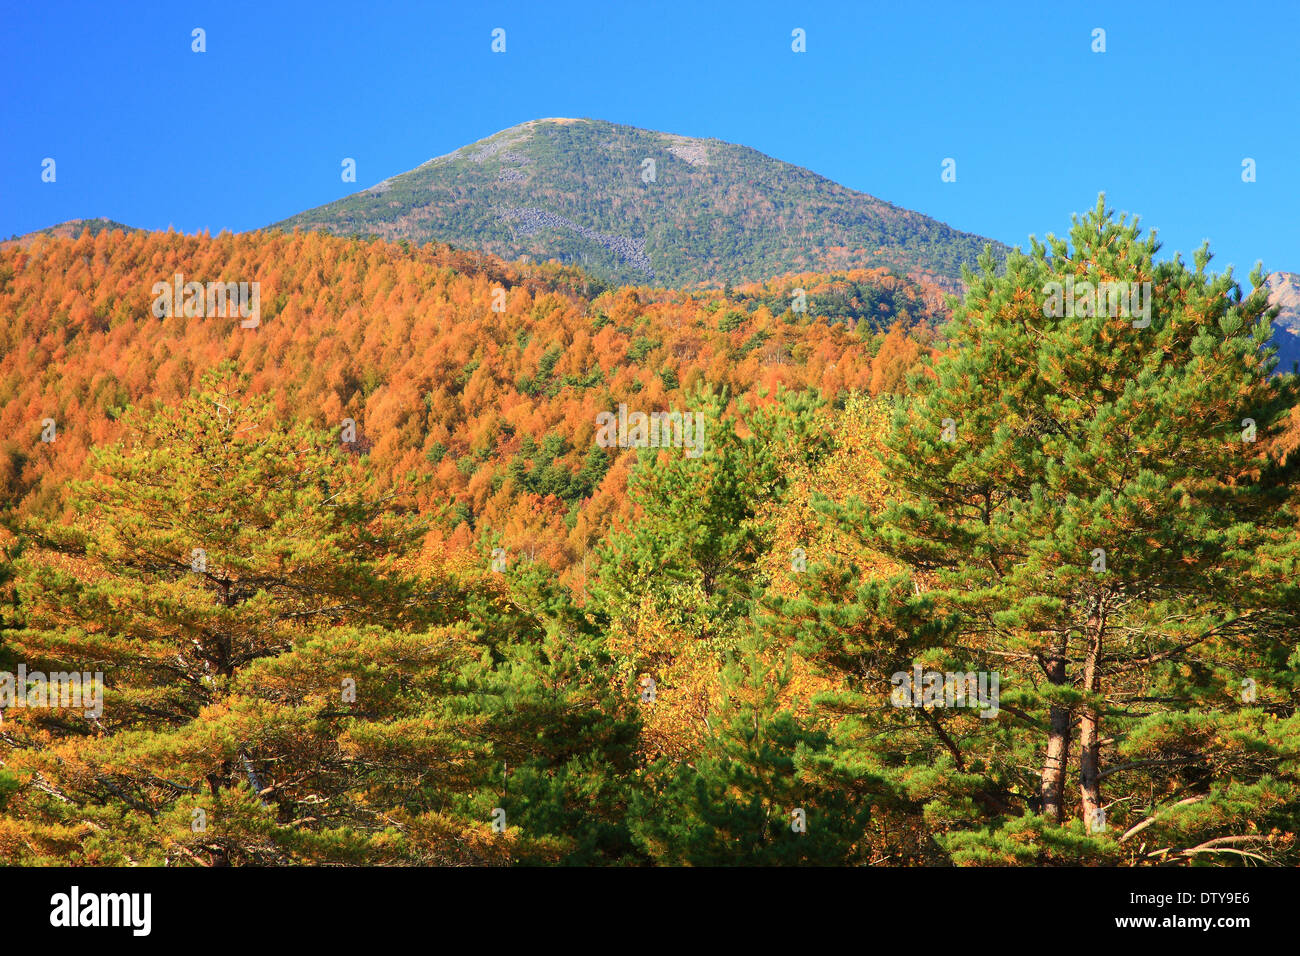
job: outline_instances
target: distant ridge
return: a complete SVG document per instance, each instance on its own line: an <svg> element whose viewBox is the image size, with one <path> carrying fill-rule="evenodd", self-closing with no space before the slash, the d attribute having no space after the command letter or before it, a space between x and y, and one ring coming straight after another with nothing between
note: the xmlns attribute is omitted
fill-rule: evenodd
<svg viewBox="0 0 1300 956"><path fill-rule="evenodd" d="M104 217L91 219L74 219L5 240L4 243L15 243L25 246L39 236L50 236L68 238L77 238L84 232L88 232L93 236L101 232L118 230L130 232L141 231L136 228Z"/></svg>

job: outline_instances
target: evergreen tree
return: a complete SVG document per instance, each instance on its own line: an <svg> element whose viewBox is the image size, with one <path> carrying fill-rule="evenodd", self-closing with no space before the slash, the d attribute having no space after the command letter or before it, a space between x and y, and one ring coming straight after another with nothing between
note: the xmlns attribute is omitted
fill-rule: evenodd
<svg viewBox="0 0 1300 956"><path fill-rule="evenodd" d="M716 651L735 649L745 629L762 576L759 560L772 541L772 507L783 495L789 465L795 459L822 454L828 438L818 432L814 413L819 403L805 394L785 394L769 405L753 408L743 400L729 414L726 395L706 390L697 392L687 404L706 421L706 442L699 456L642 448L629 482L629 495L635 510L629 528L613 533L599 555L597 604L616 632L652 638L664 629L694 641L707 643ZM637 663L653 663L653 654L644 654Z"/></svg>
<svg viewBox="0 0 1300 956"><path fill-rule="evenodd" d="M871 515L888 504L893 489L878 458L887 435L892 401L854 399L833 420L835 447L810 469L787 504L775 558L782 562L763 598L760 625L777 642L795 651L822 680L811 698L811 715L830 737L821 759L842 779L871 794L873 831L867 835L872 861L894 864L942 863L947 857L931 836L955 828L978 826L1002 808L1006 781L990 759L1001 748L1009 752L1007 726L970 710L928 706L895 706L896 674L911 680L914 666L942 673L965 673L996 665L961 640L953 619L919 583L913 569L883 553L871 530Z"/></svg>
<svg viewBox="0 0 1300 956"><path fill-rule="evenodd" d="M723 674L723 691L698 754L686 763L662 759L651 773L650 786L634 797L633 829L648 854L659 863L701 865L836 865L867 861L870 847L864 838L872 811L871 789L879 782L862 773L851 777L840 772L826 753L829 741L825 733L811 727L781 701L793 678L789 658L768 664L755 642L749 642L739 663L728 664Z"/></svg>
<svg viewBox="0 0 1300 956"><path fill-rule="evenodd" d="M508 826L517 827L520 841L513 858L526 864L550 861L586 865L638 859L627 825L627 806L640 769L639 736L640 722L628 687L617 679L604 636L540 566L524 565L509 572L505 605L485 605L472 614L479 657L461 669L456 691L445 703L446 719L482 750L474 786L464 792L465 815L484 820L499 806Z"/></svg>
<svg viewBox="0 0 1300 956"><path fill-rule="evenodd" d="M703 453L693 457L676 450L642 449L628 484L633 510L628 528L612 532L597 553L598 568L590 605L598 625L606 631L620 680L653 689L655 706L643 710L645 755L685 758L700 737L723 662L752 634L754 599L764 585L766 573L761 562L771 545L775 511L785 490L790 463L820 454L827 441L814 414L819 404L807 395L786 394L756 409L741 401L729 412L725 395L706 390L697 392L687 406L706 419Z"/></svg>
<svg viewBox="0 0 1300 956"><path fill-rule="evenodd" d="M1256 291L1244 298L1230 274L1208 274L1209 251L1202 247L1190 269L1179 259L1156 262L1157 241L1105 209L1104 199L1069 234L1010 257L1001 276L987 254L946 332L950 347L895 415L885 464L898 498L871 519L878 547L908 567L939 619L952 618L953 643L1000 665L1003 692L1015 695L1020 713L1000 717L1040 728L1033 748L1041 768L1034 795L1019 781L1016 791L1052 825L1074 812L1082 828L1144 862L1214 853L1289 856L1297 812L1295 678L1289 658L1297 611L1294 469L1281 467L1265 450L1296 395L1293 378L1270 378L1268 307L1259 269L1251 278ZM977 848L969 838L949 844L974 858L1019 858L1021 824L1008 824ZM1128 311L1091 302L1088 284L1115 283L1135 296ZM1022 743L1015 760L1031 756Z"/></svg>
<svg viewBox="0 0 1300 956"><path fill-rule="evenodd" d="M367 496L362 464L343 455L334 436L276 423L266 402L248 398L232 367L223 365L183 402L136 417L136 440L98 452L92 478L75 485L76 523L34 522L30 552L19 562L17 587L25 626L11 636L12 651L31 671L103 674L102 714L93 709L17 710L7 715L5 764L25 782L20 798L30 821L43 821L60 858L95 862L156 861L176 853L199 862L274 862L293 857L300 830L339 828L340 853L356 852L347 829L376 819L349 790L359 779L331 724L350 709L342 680L399 653L407 667L399 679L409 685L432 682L457 654L444 639L438 652L413 650L399 631L421 631L452 619L457 602L447 582L421 582L395 565L419 529Z"/></svg>

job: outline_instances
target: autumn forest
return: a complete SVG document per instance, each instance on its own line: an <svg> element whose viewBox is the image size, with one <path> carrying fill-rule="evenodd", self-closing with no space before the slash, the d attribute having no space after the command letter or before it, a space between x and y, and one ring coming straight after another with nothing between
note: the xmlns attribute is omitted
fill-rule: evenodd
<svg viewBox="0 0 1300 956"><path fill-rule="evenodd" d="M571 264L504 259L442 245L280 230L197 235L112 229L30 237L0 246L0 671L0 863L180 866L329 864L540 865L1294 865L1300 861L1300 647L1296 647L1300 418L1296 378L1274 368L1264 284L1175 257L1102 201L1060 238L982 260L958 288L886 266L800 273L720 288L613 284ZM1146 290L1148 312L1045 307L1044 288L1125 281ZM155 307L174 282L230 288L228 309ZM257 282L256 317L241 322L234 289Z"/></svg>

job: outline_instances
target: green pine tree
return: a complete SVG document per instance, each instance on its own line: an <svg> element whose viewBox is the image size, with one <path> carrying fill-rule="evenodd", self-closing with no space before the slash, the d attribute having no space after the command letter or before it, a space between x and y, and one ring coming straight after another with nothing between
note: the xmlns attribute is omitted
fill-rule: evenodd
<svg viewBox="0 0 1300 956"><path fill-rule="evenodd" d="M66 862L280 862L296 858L309 834L330 834L319 852L356 856L361 833L392 827L363 803L369 776L382 768L353 760L339 724L381 701L369 719L400 715L393 698L365 689L365 674L399 657L405 671L385 677L408 687L439 684L465 657L450 634L413 645L409 635L451 622L461 601L447 581L417 579L397 565L420 529L367 496L363 464L342 454L336 436L275 422L268 403L249 397L231 365L216 369L185 401L134 417L135 439L95 454L92 477L75 485L75 523L34 522L29 551L17 565L23 627L8 642L29 671L103 673L102 714L81 709L17 710L7 716L4 764L24 782L18 800L35 844ZM359 705L349 702L343 680L360 683Z"/></svg>
<svg viewBox="0 0 1300 956"><path fill-rule="evenodd" d="M702 389L686 400L687 407L706 417L706 438L702 453L694 457L675 450L642 449L629 481L629 496L637 510L636 519L627 529L612 533L598 553L594 606L615 632L628 636L635 646L627 656L627 671L654 670L663 663L664 648L644 640L646 630L665 627L721 661L748 633L756 595L765 583L759 561L772 544L772 508L785 491L789 463L797 457L813 459L827 449L830 438L818 431L815 412L820 402L806 394L783 394L770 404L754 407L741 400L729 413L726 394Z"/></svg>
<svg viewBox="0 0 1300 956"><path fill-rule="evenodd" d="M504 601L480 605L472 615L479 657L461 669L455 693L444 702L446 721L477 742L482 753L473 785L461 797L465 816L485 820L497 807L504 811L506 824L517 829L522 842L512 857L521 863L559 862L578 866L639 860L628 829L627 806L640 769L639 720L627 684L619 681L602 632L574 604L570 596L556 586L547 569L524 564L505 573L508 589Z"/></svg>
<svg viewBox="0 0 1300 956"><path fill-rule="evenodd" d="M1030 255L1012 254L1000 276L986 254L947 332L950 347L895 415L887 462L898 500L871 521L876 545L907 566L939 618L952 617L953 643L986 667L997 667L1017 710L997 719L1017 726L1018 747L987 758L1005 767L997 777L1050 827L1072 815L1103 857L1121 851L1140 863L1247 854L1263 859L1295 858L1289 839L1299 813L1293 641L1297 603L1293 473L1268 456L1266 446L1295 397L1294 379L1270 377L1268 306L1258 267L1251 279L1256 291L1244 298L1230 274L1207 274L1208 249L1197 251L1192 269L1178 259L1156 262L1157 242L1105 209L1104 197L1064 240L1033 241ZM1023 822L988 818L987 838L948 841L961 860L1023 859ZM1086 285L1110 282L1148 292L1128 314L1089 307ZM1053 282L1073 286L1077 306L1054 300ZM1039 769L1036 781L1010 769L1032 759Z"/></svg>
<svg viewBox="0 0 1300 956"><path fill-rule="evenodd" d="M769 664L758 642L749 640L738 662L727 665L723 677L724 696L710 717L710 731L696 757L685 764L662 760L652 770L649 786L634 796L632 825L639 842L656 862L673 865L841 865L869 861L870 844L865 838L873 807L873 792L882 783L868 774L845 775L828 752L829 738L782 703L781 698L791 682L790 657Z"/></svg>

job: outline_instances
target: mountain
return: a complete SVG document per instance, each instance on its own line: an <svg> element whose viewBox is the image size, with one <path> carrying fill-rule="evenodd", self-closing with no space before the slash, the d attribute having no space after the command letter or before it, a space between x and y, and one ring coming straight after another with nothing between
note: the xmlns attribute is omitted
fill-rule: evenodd
<svg viewBox="0 0 1300 956"><path fill-rule="evenodd" d="M362 191L274 224L287 230L296 227L420 242L436 240L513 259L525 256L583 265L589 272L615 282L673 287L759 280L791 272L882 266L929 277L955 289L963 263L973 263L987 241L743 146L647 130L597 120L552 118L526 122L437 158ZM997 253L1004 256L1008 247L992 242Z"/></svg>
<svg viewBox="0 0 1300 956"><path fill-rule="evenodd" d="M1278 350L1279 370L1290 371L1293 362L1300 362L1300 274L1276 272L1267 277L1266 284L1270 291L1270 303L1282 309L1272 323L1274 330L1273 341Z"/></svg>
<svg viewBox="0 0 1300 956"><path fill-rule="evenodd" d="M38 236L69 238L77 238L84 232L88 232L93 236L105 231L122 231L131 232L138 231L136 228L102 217L91 219L74 219L19 236L15 236L5 242L27 246Z"/></svg>

